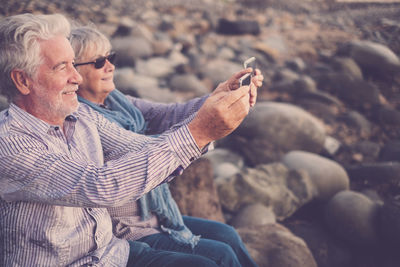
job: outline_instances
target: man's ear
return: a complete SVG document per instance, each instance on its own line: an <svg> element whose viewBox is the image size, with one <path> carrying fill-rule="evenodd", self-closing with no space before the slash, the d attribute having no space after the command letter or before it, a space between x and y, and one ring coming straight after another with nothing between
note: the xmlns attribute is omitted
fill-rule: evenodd
<svg viewBox="0 0 400 267"><path fill-rule="evenodd" d="M30 82L31 82L29 78L25 72L21 70L15 69L11 71L11 78L13 81L16 87L22 95L28 95L30 92Z"/></svg>

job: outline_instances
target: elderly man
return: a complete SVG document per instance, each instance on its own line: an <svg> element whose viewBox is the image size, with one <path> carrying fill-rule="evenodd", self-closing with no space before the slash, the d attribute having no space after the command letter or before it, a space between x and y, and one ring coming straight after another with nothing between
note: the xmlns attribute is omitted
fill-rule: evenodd
<svg viewBox="0 0 400 267"><path fill-rule="evenodd" d="M0 83L1 92L10 98L10 108L0 114L0 185L0 266L128 266L166 266L216 266L214 262L200 256L180 253L154 250L139 243L124 241L113 236L110 218L106 208L118 206L130 201L134 201L161 183L169 181L201 155L207 144L232 132L246 116L255 95L256 86L237 88L237 79L244 73L238 73L221 85L210 95L196 114L156 138L137 134L117 126L84 104L78 105L76 90L83 79L74 68L74 53L67 38L70 32L70 25L62 15L40 15L22 14L0 20L0 68L2 72Z"/></svg>

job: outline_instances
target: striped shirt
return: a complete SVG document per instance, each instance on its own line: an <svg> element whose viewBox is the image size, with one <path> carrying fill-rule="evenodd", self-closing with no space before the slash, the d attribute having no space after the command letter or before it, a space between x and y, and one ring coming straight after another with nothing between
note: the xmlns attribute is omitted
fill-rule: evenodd
<svg viewBox="0 0 400 267"><path fill-rule="evenodd" d="M127 99L131 102L133 106L137 107L141 112L144 117L147 127L146 134L159 134L166 131L172 126L181 122L196 112L197 112L209 95L193 99L184 103L179 103L167 104L157 103L127 95ZM149 218L145 220L142 218L138 204L136 203L127 203L123 206L107 208L111 217L113 228L113 232L116 237L129 240L137 240L143 237L161 232L158 219L155 214L150 214Z"/></svg>
<svg viewBox="0 0 400 267"><path fill-rule="evenodd" d="M11 103L9 109L0 113L0 266L126 266L129 250L128 242L117 238L112 233L111 220L106 208L121 206L128 202L133 202L145 193L188 166L190 162L200 157L201 152L196 145L185 123L175 127L170 131L155 138L151 138L122 129L85 105L81 104L77 112L67 117L64 123L64 132L57 126L49 125Z"/></svg>

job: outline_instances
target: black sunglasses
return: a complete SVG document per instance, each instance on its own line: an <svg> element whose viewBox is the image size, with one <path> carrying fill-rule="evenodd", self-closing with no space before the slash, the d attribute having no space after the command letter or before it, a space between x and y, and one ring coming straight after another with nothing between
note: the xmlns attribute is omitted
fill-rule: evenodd
<svg viewBox="0 0 400 267"><path fill-rule="evenodd" d="M115 52L111 52L108 56L102 57L97 58L95 61L82 63L76 63L74 64L75 68L77 66L83 65L94 64L94 66L96 69L100 69L101 68L105 65L107 59L110 63L114 64L114 62L116 58L116 54Z"/></svg>

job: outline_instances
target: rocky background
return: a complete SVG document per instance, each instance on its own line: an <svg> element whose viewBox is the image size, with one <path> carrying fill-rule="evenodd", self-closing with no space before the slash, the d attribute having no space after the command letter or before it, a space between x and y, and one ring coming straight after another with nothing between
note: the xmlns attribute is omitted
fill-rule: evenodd
<svg viewBox="0 0 400 267"><path fill-rule="evenodd" d="M222 221L233 225L241 235L249 250L260 266L277 267L305 267L309 266L332 267L400 267L400 92L400 59L400 5L383 3L338 3L332 0L224 0L171 1L97 0L39 0L21 1L3 0L0 11L2 16L26 12L43 13L59 12L80 23L94 22L111 39L114 49L119 54L115 79L118 88L128 94L163 102L179 102L211 92L216 85L241 68L243 60L254 55L265 77L265 84L259 91L258 102L240 127L230 136L215 143L215 149L191 165L182 176L172 182L171 189L183 213ZM5 98L1 96L1 109L8 107Z"/></svg>

